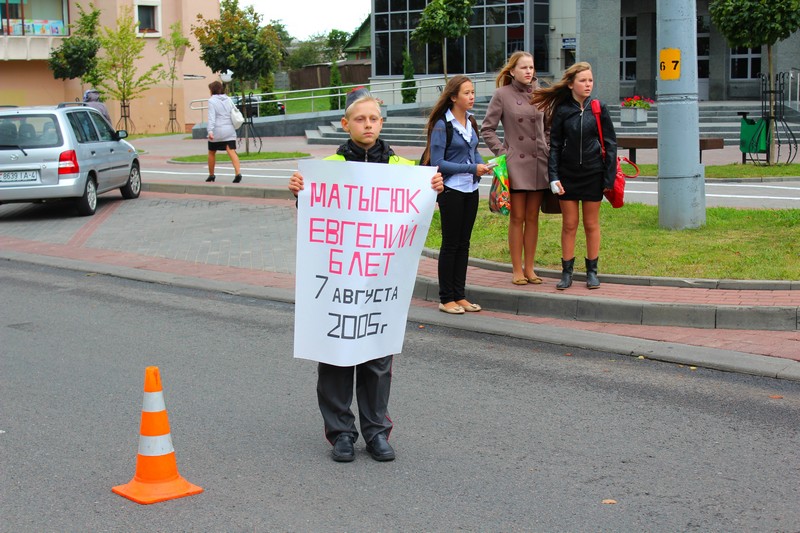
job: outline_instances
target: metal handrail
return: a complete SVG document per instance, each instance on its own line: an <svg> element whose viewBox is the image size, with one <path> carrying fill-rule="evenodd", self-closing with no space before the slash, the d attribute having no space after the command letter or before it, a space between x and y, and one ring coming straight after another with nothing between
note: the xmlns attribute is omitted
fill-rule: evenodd
<svg viewBox="0 0 800 533"><path fill-rule="evenodd" d="M328 99L332 97L344 97L351 90L358 87L367 87L373 95L379 98L381 94L392 94L394 100L394 95L399 92L410 88L402 87L402 84L410 80L399 79L382 82L373 82L362 84L352 84L330 87L322 87L314 89L306 89L282 91L275 91L268 93L248 93L247 97L260 97L258 104L266 104L293 101L311 100L312 104L311 111L314 112L314 101L318 99ZM414 89L420 90L427 89L434 89L440 93L444 85L442 76L427 76L414 79L415 85ZM208 98L190 100L190 110L201 112L201 122L203 122L204 111L208 108ZM467 75L477 83L494 82L494 74L478 73ZM312 91L311 95L293 97L288 95L307 92ZM313 94L314 91L325 91L326 94ZM337 92L331 94L332 89ZM434 83L425 83L432 80ZM269 96L273 98L265 98Z"/></svg>
<svg viewBox="0 0 800 533"><path fill-rule="evenodd" d="M790 70L789 98L789 104L791 108L793 106L793 102L800 107L800 67L791 67ZM791 80L795 80L795 96L794 100L792 100Z"/></svg>

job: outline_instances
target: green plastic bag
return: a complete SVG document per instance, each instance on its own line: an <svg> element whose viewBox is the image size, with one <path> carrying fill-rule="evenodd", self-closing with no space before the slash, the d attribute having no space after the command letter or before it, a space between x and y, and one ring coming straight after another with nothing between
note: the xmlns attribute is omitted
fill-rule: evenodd
<svg viewBox="0 0 800 533"><path fill-rule="evenodd" d="M489 208L491 212L505 215L509 215L511 208L510 194L508 173L505 154L489 160L486 164L497 164L493 169L494 175L489 196Z"/></svg>

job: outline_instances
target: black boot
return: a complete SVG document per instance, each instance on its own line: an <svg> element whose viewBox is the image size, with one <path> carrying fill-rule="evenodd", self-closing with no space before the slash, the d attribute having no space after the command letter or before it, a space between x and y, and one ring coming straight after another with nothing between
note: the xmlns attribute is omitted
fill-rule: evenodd
<svg viewBox="0 0 800 533"><path fill-rule="evenodd" d="M561 259L562 265L562 276L561 281L557 284L556 288L559 290L563 290L571 286L572 282L573 271L575 258L573 257L572 259L568 260Z"/></svg>
<svg viewBox="0 0 800 533"><path fill-rule="evenodd" d="M204 181L209 182L214 182L215 180L215 175L209 175L207 179Z"/></svg>
<svg viewBox="0 0 800 533"><path fill-rule="evenodd" d="M234 183L240 183L242 180L242 175L240 174L236 174L234 179L233 182Z"/></svg>
<svg viewBox="0 0 800 533"><path fill-rule="evenodd" d="M600 287L600 282L597 276L598 268L598 257L592 260L588 259L585 259L586 271L586 284L589 289L596 289Z"/></svg>

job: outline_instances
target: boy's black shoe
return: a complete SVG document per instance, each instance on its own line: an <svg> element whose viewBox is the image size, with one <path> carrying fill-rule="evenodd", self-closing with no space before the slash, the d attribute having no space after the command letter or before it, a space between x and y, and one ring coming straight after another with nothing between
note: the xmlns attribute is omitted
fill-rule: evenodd
<svg viewBox="0 0 800 533"><path fill-rule="evenodd" d="M375 461L391 461L395 459L395 452L391 445L388 442L386 435L379 433L366 445L366 450L372 457Z"/></svg>
<svg viewBox="0 0 800 533"><path fill-rule="evenodd" d="M350 462L354 460L355 456L353 436L351 434L343 433L339 435L334 443L332 452L333 460L339 462Z"/></svg>

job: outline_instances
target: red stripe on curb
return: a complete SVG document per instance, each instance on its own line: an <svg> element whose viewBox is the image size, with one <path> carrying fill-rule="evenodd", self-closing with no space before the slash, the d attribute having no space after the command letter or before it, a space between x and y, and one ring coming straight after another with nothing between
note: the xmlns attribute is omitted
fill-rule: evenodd
<svg viewBox="0 0 800 533"><path fill-rule="evenodd" d="M66 244L70 246L80 247L84 245L93 234L122 204L121 202L112 202L105 205L96 212L92 217L88 218L86 222Z"/></svg>

